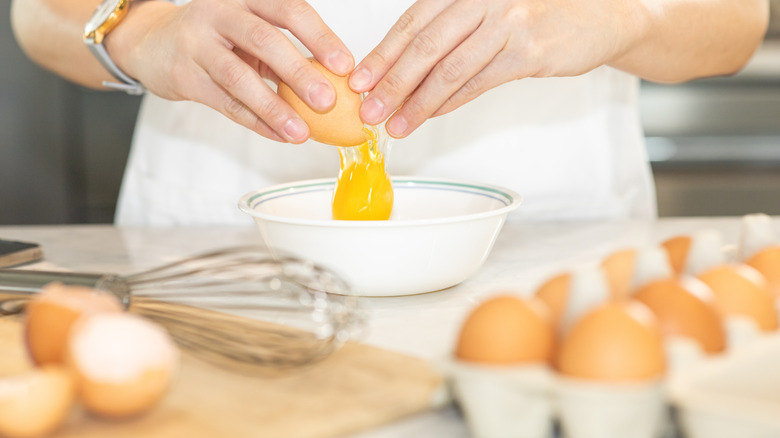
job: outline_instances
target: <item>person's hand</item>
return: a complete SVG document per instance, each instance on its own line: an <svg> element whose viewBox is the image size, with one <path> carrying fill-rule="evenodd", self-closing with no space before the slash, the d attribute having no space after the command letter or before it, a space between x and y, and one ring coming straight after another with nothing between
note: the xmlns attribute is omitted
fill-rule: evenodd
<svg viewBox="0 0 780 438"><path fill-rule="evenodd" d="M511 80L530 77L569 76L585 73L619 55L642 30L635 3L618 0L419 0L399 19L379 45L356 67L350 77L350 86L357 92L370 91L362 105L360 115L364 122L375 126L394 114L387 122L386 129L392 137L405 137L429 118L444 114L472 100L486 91Z"/></svg>
<svg viewBox="0 0 780 438"><path fill-rule="evenodd" d="M335 91L332 86L293 45L278 28L286 28L301 41L323 65L336 74L346 75L353 69L354 60L348 49L326 25L308 3L302 0L194 0L182 7L159 1L133 3L127 18L106 40L108 51L124 71L142 82L150 92L169 100L192 100L212 107L236 122L270 139L298 143L305 141L310 134L305 123L263 80L284 81L311 107L317 110L327 110L335 104Z"/></svg>

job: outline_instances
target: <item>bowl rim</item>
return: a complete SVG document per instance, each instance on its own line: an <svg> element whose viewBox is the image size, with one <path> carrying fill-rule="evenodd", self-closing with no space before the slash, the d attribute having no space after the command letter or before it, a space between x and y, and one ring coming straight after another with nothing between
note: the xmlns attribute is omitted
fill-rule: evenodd
<svg viewBox="0 0 780 438"><path fill-rule="evenodd" d="M447 178L398 176L390 178L393 184L413 185L416 183L428 185L438 185L490 192L507 205L500 208L483 212L449 217L435 218L367 221L338 220L330 219L302 219L278 216L256 211L250 206L253 200L261 196L304 188L309 188L331 184L335 184L337 179L333 177L327 178L311 179L279 184L251 191L243 195L238 202L239 209L251 216L265 221L289 224L328 227L375 228L391 228L424 225L433 225L463 222L507 214L519 207L523 199L517 192L497 185L478 183L470 181Z"/></svg>

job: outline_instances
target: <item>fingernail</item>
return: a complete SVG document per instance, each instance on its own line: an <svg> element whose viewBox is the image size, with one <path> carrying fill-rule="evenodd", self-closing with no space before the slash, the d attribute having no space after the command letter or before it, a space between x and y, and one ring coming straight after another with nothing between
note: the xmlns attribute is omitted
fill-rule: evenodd
<svg viewBox="0 0 780 438"><path fill-rule="evenodd" d="M371 74L369 70L363 67L359 67L350 75L349 82L350 87L355 91L360 92L366 91L367 87L369 86L371 79Z"/></svg>
<svg viewBox="0 0 780 438"><path fill-rule="evenodd" d="M361 117L364 122L371 124L376 124L380 122L383 116L384 112L384 104L378 99L374 97L371 97L363 102L361 109Z"/></svg>
<svg viewBox="0 0 780 438"><path fill-rule="evenodd" d="M353 66L353 61L352 57L348 54L342 51L338 51L328 56L328 62L331 67L336 70L333 72L344 76L345 75L350 72Z"/></svg>
<svg viewBox="0 0 780 438"><path fill-rule="evenodd" d="M408 124L404 116L400 115L396 115L389 120L386 125L386 129L391 136L396 137L401 137L405 135L408 128Z"/></svg>
<svg viewBox="0 0 780 438"><path fill-rule="evenodd" d="M289 140L296 141L301 141L305 139L308 134L308 127L302 119L295 117L289 119L284 125L283 130Z"/></svg>
<svg viewBox="0 0 780 438"><path fill-rule="evenodd" d="M311 85L309 91L309 98L313 105L315 110L325 110L333 106L335 101L335 92L332 87L324 83L316 83Z"/></svg>

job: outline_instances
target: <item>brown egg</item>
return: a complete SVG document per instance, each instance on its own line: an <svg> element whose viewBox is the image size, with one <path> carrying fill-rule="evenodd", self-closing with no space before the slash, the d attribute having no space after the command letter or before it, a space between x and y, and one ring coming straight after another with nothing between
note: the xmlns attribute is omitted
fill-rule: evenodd
<svg viewBox="0 0 780 438"><path fill-rule="evenodd" d="M69 337L68 362L74 370L79 397L85 408L94 414L108 418L123 418L138 415L150 409L162 399L171 385L179 360L178 350L165 330L157 324L136 315L121 313L101 313L86 316L78 320L72 329Z"/></svg>
<svg viewBox="0 0 780 438"><path fill-rule="evenodd" d="M72 377L65 367L54 365L45 365L39 368L34 369L22 374L0 379L0 436L13 438L34 437L49 435L62 425L74 401L75 391Z"/></svg>
<svg viewBox="0 0 780 438"><path fill-rule="evenodd" d="M540 302L534 299L526 300L512 295L500 295L491 298L480 304L469 314L460 331L455 354L460 360L489 364L509 364L550 362L553 350L553 330L548 309Z"/></svg>
<svg viewBox="0 0 780 438"><path fill-rule="evenodd" d="M657 317L662 331L665 336L678 336L688 338L697 342L705 353L715 353L724 351L726 347L726 333L722 317L717 308L716 299L711 289L700 280L689 276L683 276L649 282L635 291L634 298L648 306Z"/></svg>
<svg viewBox="0 0 780 438"><path fill-rule="evenodd" d="M535 297L545 303L549 310L553 326L557 326L565 312L571 286L571 274L567 272L554 276L541 285L535 293Z"/></svg>
<svg viewBox="0 0 780 438"><path fill-rule="evenodd" d="M24 325L25 342L32 360L38 365L52 363L63 363L69 329L72 325L81 315L99 312L122 312L122 306L114 295L89 288L77 286L67 286L60 283L52 283L45 286L41 292L37 295L26 305Z"/></svg>
<svg viewBox="0 0 780 438"><path fill-rule="evenodd" d="M691 236L685 235L681 235L665 240L661 245L667 252L672 269L678 275L684 272L692 240Z"/></svg>
<svg viewBox="0 0 780 438"><path fill-rule="evenodd" d="M768 283L771 290L776 298L780 298L780 245L770 245L757 252L745 261L746 263L760 272L764 276Z"/></svg>
<svg viewBox="0 0 780 438"><path fill-rule="evenodd" d="M630 292L632 281L634 275L637 252L633 249L624 249L611 254L602 261L601 265L607 278L612 298L616 299L620 299L628 297Z"/></svg>
<svg viewBox="0 0 780 438"><path fill-rule="evenodd" d="M362 100L360 94L352 91L348 84L348 77L335 75L317 61L312 59L312 63L332 84L336 93L336 103L330 110L323 112L317 112L311 109L304 101L299 98L287 84L280 82L278 86L277 92L301 117L308 125L311 139L321 143L338 146L356 146L365 142L367 138L363 130L363 124L359 116L359 110Z"/></svg>
<svg viewBox="0 0 780 438"><path fill-rule="evenodd" d="M589 312L574 324L563 340L555 358L555 367L563 375L575 378L602 381L646 381L655 379L664 374L666 369L666 361L662 335L656 319L650 310L640 303L634 301L606 302Z"/></svg>
<svg viewBox="0 0 780 438"><path fill-rule="evenodd" d="M744 316L754 321L762 331L772 331L778 329L778 317L774 303L775 299L764 277L755 269L747 265L735 264L731 265L722 265L708 270L696 276L711 288L715 295L717 303L723 315L730 316Z"/></svg>

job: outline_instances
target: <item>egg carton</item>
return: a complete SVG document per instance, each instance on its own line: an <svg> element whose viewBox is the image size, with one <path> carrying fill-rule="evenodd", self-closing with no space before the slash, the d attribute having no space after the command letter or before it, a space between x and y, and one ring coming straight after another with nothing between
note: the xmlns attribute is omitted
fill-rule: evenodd
<svg viewBox="0 0 780 438"><path fill-rule="evenodd" d="M519 366L498 366L452 361L445 365L453 397L460 406L474 438L695 438L780 438L780 333L757 337L735 349L722 355L689 360L670 372L665 380L633 384L615 384L581 381L557 375L547 367L537 365Z"/></svg>
<svg viewBox="0 0 780 438"><path fill-rule="evenodd" d="M772 334L755 339L730 353L705 360L672 376L667 383L667 399L678 411L678 423L686 438L780 438L780 334Z"/></svg>

